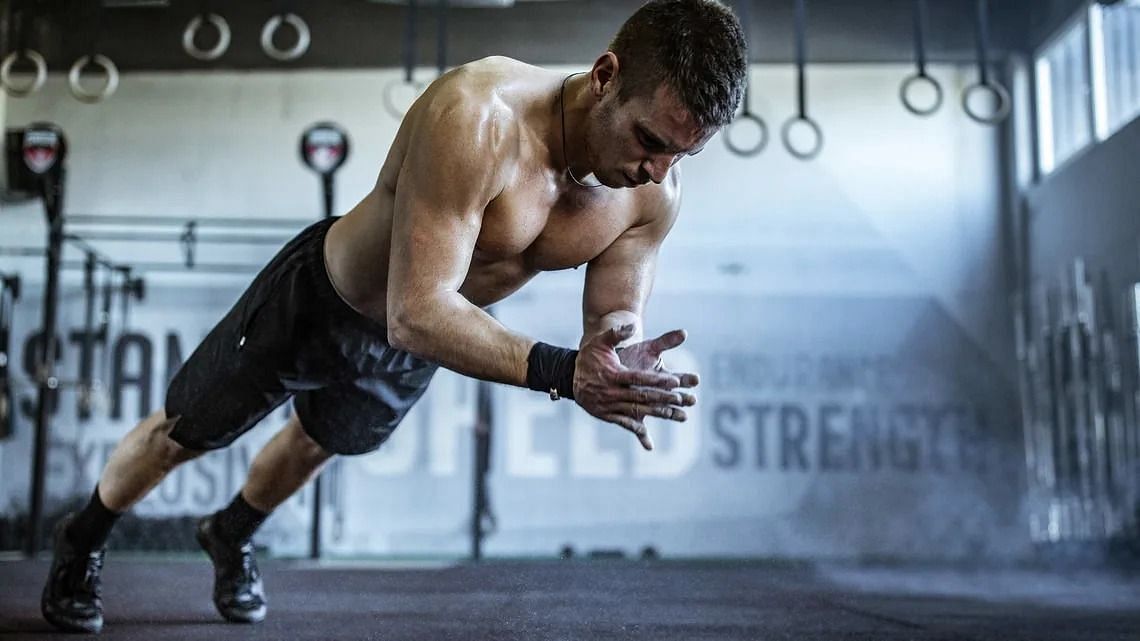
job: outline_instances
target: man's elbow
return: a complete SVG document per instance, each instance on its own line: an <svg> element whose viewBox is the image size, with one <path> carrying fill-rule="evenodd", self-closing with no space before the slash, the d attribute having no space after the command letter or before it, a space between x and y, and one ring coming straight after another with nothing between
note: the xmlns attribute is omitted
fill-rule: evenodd
<svg viewBox="0 0 1140 641"><path fill-rule="evenodd" d="M387 341L390 346L399 350L411 353L414 342L414 337L412 331L405 326L390 322L387 331Z"/></svg>
<svg viewBox="0 0 1140 641"><path fill-rule="evenodd" d="M394 348L411 353L419 353L423 348L423 335L422 324L423 313L406 305L390 305L388 310L387 341Z"/></svg>

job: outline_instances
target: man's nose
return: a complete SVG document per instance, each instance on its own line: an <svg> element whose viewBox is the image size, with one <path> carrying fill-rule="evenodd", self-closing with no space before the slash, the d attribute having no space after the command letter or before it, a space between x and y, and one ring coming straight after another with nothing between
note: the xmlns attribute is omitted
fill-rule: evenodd
<svg viewBox="0 0 1140 641"><path fill-rule="evenodd" d="M645 160L642 165L642 170L654 183L659 184L665 179L671 166L679 160L680 156L668 155L657 155L653 157Z"/></svg>

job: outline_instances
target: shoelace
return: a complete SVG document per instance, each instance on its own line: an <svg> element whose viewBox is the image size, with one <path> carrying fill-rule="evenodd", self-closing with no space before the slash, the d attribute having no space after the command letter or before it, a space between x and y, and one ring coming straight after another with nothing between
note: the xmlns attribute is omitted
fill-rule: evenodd
<svg viewBox="0 0 1140 641"><path fill-rule="evenodd" d="M255 561L254 548L252 542L245 542L238 549L240 557L240 572L235 573L228 577L230 584L236 588L241 588L248 589L252 587L251 583L257 580L259 576Z"/></svg>
<svg viewBox="0 0 1140 641"><path fill-rule="evenodd" d="M256 568L253 555L252 550L246 550L243 546L242 555L242 568L244 573L252 579L257 578L254 576L256 573Z"/></svg>
<svg viewBox="0 0 1140 641"><path fill-rule="evenodd" d="M74 587L75 593L84 596L95 597L99 596L101 587L99 579L104 559L104 550L90 553L86 556L83 568L83 574Z"/></svg>

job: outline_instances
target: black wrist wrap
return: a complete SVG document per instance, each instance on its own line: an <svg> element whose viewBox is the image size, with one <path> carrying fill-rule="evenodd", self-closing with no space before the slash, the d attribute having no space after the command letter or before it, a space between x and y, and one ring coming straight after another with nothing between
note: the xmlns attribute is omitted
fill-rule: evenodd
<svg viewBox="0 0 1140 641"><path fill-rule="evenodd" d="M573 399L573 382L578 351L554 346L536 341L528 356L527 387L532 390L546 392L551 395L552 401L561 398Z"/></svg>

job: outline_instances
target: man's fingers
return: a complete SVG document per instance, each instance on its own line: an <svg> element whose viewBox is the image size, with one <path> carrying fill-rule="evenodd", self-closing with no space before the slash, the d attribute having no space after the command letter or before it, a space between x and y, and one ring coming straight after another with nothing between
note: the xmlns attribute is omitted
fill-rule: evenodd
<svg viewBox="0 0 1140 641"><path fill-rule="evenodd" d="M625 370L615 373L614 382L622 385L651 387L667 389L672 389L681 386L681 381L677 376L667 372L644 370Z"/></svg>
<svg viewBox="0 0 1140 641"><path fill-rule="evenodd" d="M613 414L602 418L607 421L617 425L629 431L637 436L643 448L650 451L653 450L653 443L650 437L646 426L640 421L622 414Z"/></svg>
<svg viewBox="0 0 1140 641"><path fill-rule="evenodd" d="M678 378L680 382L680 387L687 388L693 388L699 386L699 375L695 373L675 373L671 373Z"/></svg>
<svg viewBox="0 0 1140 641"><path fill-rule="evenodd" d="M650 416L678 422L683 422L687 420L687 414L681 408L670 405L646 405L636 404L631 407L630 411L634 414L634 418L641 418L646 416Z"/></svg>
<svg viewBox="0 0 1140 641"><path fill-rule="evenodd" d="M658 388L636 386L628 388L619 400L645 405L671 405L684 407L696 405L696 397L689 393L677 390L666 390Z"/></svg>
<svg viewBox="0 0 1140 641"><path fill-rule="evenodd" d="M657 353L672 349L681 345L687 339L687 333L682 329L678 329L666 333L652 340L653 349Z"/></svg>

